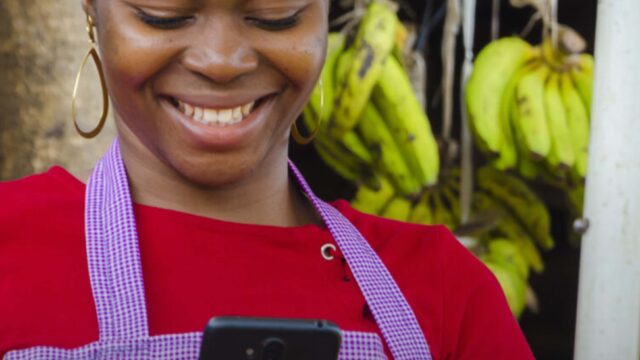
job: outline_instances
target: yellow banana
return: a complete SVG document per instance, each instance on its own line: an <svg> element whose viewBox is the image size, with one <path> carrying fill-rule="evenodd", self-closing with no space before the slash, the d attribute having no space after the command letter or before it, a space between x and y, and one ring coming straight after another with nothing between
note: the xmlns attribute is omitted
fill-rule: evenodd
<svg viewBox="0 0 640 360"><path fill-rule="evenodd" d="M383 177L380 177L381 185L379 189L372 189L364 185L360 185L354 197L351 202L352 207L362 212L374 215L379 215L382 210L393 197L395 193L392 183Z"/></svg>
<svg viewBox="0 0 640 360"><path fill-rule="evenodd" d="M401 221L408 221L412 208L411 201L401 196L393 197L382 211L381 216L390 219Z"/></svg>
<svg viewBox="0 0 640 360"><path fill-rule="evenodd" d="M571 70L571 75L582 98L589 115L591 112L591 105L593 82L593 74L594 60L592 55L586 53L578 55L578 64L577 68Z"/></svg>
<svg viewBox="0 0 640 360"><path fill-rule="evenodd" d="M411 195L419 192L422 187L411 173L387 126L375 106L372 102L367 102L361 119L358 123L357 129L362 136L363 140L373 155L374 161L379 169L390 178L402 195Z"/></svg>
<svg viewBox="0 0 640 360"><path fill-rule="evenodd" d="M586 177L588 161L588 151L590 131L588 112L578 92L574 86L569 74L563 74L561 78L561 92L566 114L566 118L571 137L571 141L576 158L575 164L575 168L580 177Z"/></svg>
<svg viewBox="0 0 640 360"><path fill-rule="evenodd" d="M552 144L547 160L554 171L565 175L575 164L575 155L570 132L566 117L566 113L560 89L559 76L557 73L551 72L546 82L544 95L545 111L546 117Z"/></svg>
<svg viewBox="0 0 640 360"><path fill-rule="evenodd" d="M406 73L395 58L390 57L386 62L373 92L373 99L376 106L382 115L402 154L411 172L422 186L434 185L437 181L439 169L439 160L438 145L431 131L431 127L428 119L413 91L410 81Z"/></svg>
<svg viewBox="0 0 640 360"><path fill-rule="evenodd" d="M475 212L484 212L493 213L499 216L499 221L495 228L490 235L502 237L506 238L513 242L520 250L522 254L531 268L538 273L544 271L544 266L541 255L537 248L533 239L507 209L487 194L476 190L473 195L473 208Z"/></svg>
<svg viewBox="0 0 640 360"><path fill-rule="evenodd" d="M369 5L360 25L353 47L353 60L341 81L335 103L334 112L328 123L328 130L334 138L340 138L349 130L353 129L358 121L382 70L384 63L389 56L394 44L398 19L394 11L388 3L381 1L372 1Z"/></svg>
<svg viewBox="0 0 640 360"><path fill-rule="evenodd" d="M534 156L541 159L546 158L551 148L551 140L545 113L544 94L545 81L547 76L548 70L545 66L539 66L533 70L522 75L516 86L516 91L515 100L518 114L515 125L524 137L527 150Z"/></svg>
<svg viewBox="0 0 640 360"><path fill-rule="evenodd" d="M550 235L550 217L545 205L535 193L522 181L516 177L499 171L489 166L485 166L476 171L476 179L478 188L487 193L492 197L504 205L508 210L512 212L517 219L540 245L543 249L551 249L554 245L553 239Z"/></svg>
<svg viewBox="0 0 640 360"><path fill-rule="evenodd" d="M475 61L473 70L465 90L465 97L467 109L470 117L470 125L475 135L476 141L480 148L489 153L498 154L502 152L504 140L503 126L500 121L501 102L510 81L521 67L536 57L538 51L525 41L516 37L506 37L492 42L482 49Z"/></svg>

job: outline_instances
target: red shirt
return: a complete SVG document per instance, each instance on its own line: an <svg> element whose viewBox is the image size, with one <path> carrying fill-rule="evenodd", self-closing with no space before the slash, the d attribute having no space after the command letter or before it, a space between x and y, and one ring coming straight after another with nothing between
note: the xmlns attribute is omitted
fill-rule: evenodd
<svg viewBox="0 0 640 360"><path fill-rule="evenodd" d="M169 210L134 204L138 229L149 324L151 335L202 331L209 317L226 315L316 318L331 320L345 330L378 332L377 326L365 308L364 298L339 252L334 260L328 261L321 256L321 245L335 242L326 229L313 225L289 228L231 223ZM98 339L98 327L90 285L85 249L83 212L85 185L59 166L46 173L0 184L0 357L9 350L43 345L67 348L79 347ZM529 359L533 356L493 275L443 227L415 225L388 220L357 212L343 200L332 204L356 226L377 252L395 279L415 313L435 359Z"/></svg>

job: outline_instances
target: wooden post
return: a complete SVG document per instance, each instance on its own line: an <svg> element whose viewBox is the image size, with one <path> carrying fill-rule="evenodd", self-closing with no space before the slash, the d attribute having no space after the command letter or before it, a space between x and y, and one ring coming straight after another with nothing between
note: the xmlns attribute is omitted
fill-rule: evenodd
<svg viewBox="0 0 640 360"><path fill-rule="evenodd" d="M70 107L72 90L75 74L88 46L84 14L78 1L57 1L19 0L21 1L0 1L0 179L12 179L36 172L44 171L54 164L60 164L72 170L89 169L113 138L114 128L112 120L100 136L92 140L85 140L75 133L71 122ZM79 112L83 128L89 128L97 123L101 105L100 89L97 76L92 64L88 64L82 83Z"/></svg>
<svg viewBox="0 0 640 360"><path fill-rule="evenodd" d="M589 168L586 185L585 216L591 224L582 241L575 347L575 359L616 359L636 360L640 358L640 144L638 137L640 133L640 50L638 38L640 31L640 0L599 0L596 29L595 56L595 78L593 98Z"/></svg>

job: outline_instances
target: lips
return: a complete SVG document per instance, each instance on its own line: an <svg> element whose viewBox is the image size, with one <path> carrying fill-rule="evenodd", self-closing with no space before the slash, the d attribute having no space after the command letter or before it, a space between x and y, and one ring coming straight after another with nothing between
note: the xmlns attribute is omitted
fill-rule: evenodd
<svg viewBox="0 0 640 360"><path fill-rule="evenodd" d="M261 97L248 97L235 99L191 96L160 96L160 103L180 130L176 135L184 138L187 142L210 151L226 151L247 146L247 143L253 142L263 130L263 125L271 111L277 94L272 93Z"/></svg>

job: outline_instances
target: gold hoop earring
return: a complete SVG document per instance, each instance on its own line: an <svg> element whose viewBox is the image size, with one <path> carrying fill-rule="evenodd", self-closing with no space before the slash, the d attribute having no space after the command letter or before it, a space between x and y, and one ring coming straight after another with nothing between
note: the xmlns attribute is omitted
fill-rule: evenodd
<svg viewBox="0 0 640 360"><path fill-rule="evenodd" d="M291 134L295 142L301 145L306 145L310 143L314 139L322 125L322 116L324 109L324 91L323 82L321 78L318 83L320 94L320 111L318 115L318 123L314 130L310 133L308 137L304 137L300 132L295 121L292 126Z"/></svg>
<svg viewBox="0 0 640 360"><path fill-rule="evenodd" d="M94 24L91 16L87 15L87 30L89 38L90 47L83 59L80 67L76 76L72 97L72 102L71 106L72 118L76 131L83 137L88 139L93 138L98 135L104 126L108 115L109 101L105 78L101 61L95 46L96 44L94 29ZM87 63L89 57L91 57L98 71L102 92L103 107L99 122L96 128L88 132L86 132L80 129L77 122L77 113L76 102L78 89L83 70Z"/></svg>

